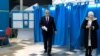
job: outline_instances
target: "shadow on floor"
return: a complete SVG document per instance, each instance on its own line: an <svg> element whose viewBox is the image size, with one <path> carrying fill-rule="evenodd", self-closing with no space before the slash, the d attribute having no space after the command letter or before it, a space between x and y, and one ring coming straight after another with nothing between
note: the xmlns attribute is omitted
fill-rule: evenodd
<svg viewBox="0 0 100 56"><path fill-rule="evenodd" d="M24 46L19 45L16 43L12 43L11 46L5 46L1 48L0 49L0 56L14 56L14 53L17 53L15 52L24 48Z"/></svg>

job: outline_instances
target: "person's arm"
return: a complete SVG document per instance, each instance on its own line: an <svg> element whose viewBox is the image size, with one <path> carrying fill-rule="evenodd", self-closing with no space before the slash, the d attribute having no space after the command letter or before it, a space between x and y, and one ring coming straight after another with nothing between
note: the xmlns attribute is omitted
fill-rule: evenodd
<svg viewBox="0 0 100 56"><path fill-rule="evenodd" d="M86 20L84 20L81 27L83 29L87 29L86 24L87 26Z"/></svg>
<svg viewBox="0 0 100 56"><path fill-rule="evenodd" d="M40 28L43 30L48 31L47 27L44 25L43 16L40 21Z"/></svg>
<svg viewBox="0 0 100 56"><path fill-rule="evenodd" d="M95 19L94 24L92 27L93 30L97 30L99 27L98 22L97 24L97 19L96 21Z"/></svg>

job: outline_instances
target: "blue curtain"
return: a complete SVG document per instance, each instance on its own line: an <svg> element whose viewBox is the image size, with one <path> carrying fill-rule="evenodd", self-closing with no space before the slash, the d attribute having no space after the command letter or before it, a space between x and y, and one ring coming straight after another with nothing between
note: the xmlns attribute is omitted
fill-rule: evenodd
<svg viewBox="0 0 100 56"><path fill-rule="evenodd" d="M97 50L99 54L100 52L100 39L99 41L100 37L100 7L96 7L95 13L95 17L97 17L99 25L98 36L98 49Z"/></svg>
<svg viewBox="0 0 100 56"><path fill-rule="evenodd" d="M99 25L98 36L98 49L97 50L99 54L100 52L100 7L98 7L96 11L96 15L95 16L97 17Z"/></svg>
<svg viewBox="0 0 100 56"><path fill-rule="evenodd" d="M71 48L76 48L77 47L79 43L77 42L79 37L80 27L79 25L80 23L79 15L80 17L79 12L80 5L74 5L76 6L72 6L71 11L71 15L70 22L71 20L70 25L70 36L71 44Z"/></svg>
<svg viewBox="0 0 100 56"><path fill-rule="evenodd" d="M56 14L57 12L56 19L56 24L57 32L55 36L55 43L54 41L55 45L59 45L64 46L68 43L66 42L68 37L67 36L68 33L67 32L68 27L67 29L68 22L67 24L67 18L68 16L66 12L69 10L62 4L63 5L57 5L56 8Z"/></svg>
<svg viewBox="0 0 100 56"><path fill-rule="evenodd" d="M82 33L83 34L81 29L81 25L83 21L86 16L88 6L87 8L87 4L81 5L80 6L81 3L76 4L78 5L72 5L71 11L71 15L70 22L71 20L70 25L71 25L70 30L70 34L71 44L71 48L74 49L80 49L82 46L82 44L84 40L81 38L83 38L82 35L83 37Z"/></svg>
<svg viewBox="0 0 100 56"><path fill-rule="evenodd" d="M39 24L40 22L40 20L43 15L43 11L42 7L34 7L35 11L34 12L34 33L35 39L34 37L36 43L37 42L42 42L42 35Z"/></svg>

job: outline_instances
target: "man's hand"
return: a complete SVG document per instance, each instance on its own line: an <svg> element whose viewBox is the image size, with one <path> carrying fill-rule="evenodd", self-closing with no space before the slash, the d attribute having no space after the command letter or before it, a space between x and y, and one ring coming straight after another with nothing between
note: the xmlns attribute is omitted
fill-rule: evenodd
<svg viewBox="0 0 100 56"><path fill-rule="evenodd" d="M46 31L48 31L47 27L46 26L42 26L42 29Z"/></svg>

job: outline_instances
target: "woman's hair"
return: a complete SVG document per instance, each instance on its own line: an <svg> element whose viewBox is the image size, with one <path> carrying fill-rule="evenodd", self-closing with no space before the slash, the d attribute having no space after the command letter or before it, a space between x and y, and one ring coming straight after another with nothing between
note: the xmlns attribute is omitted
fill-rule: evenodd
<svg viewBox="0 0 100 56"><path fill-rule="evenodd" d="M94 12L93 11L89 11L88 13L88 17L89 15L93 15L94 17Z"/></svg>

